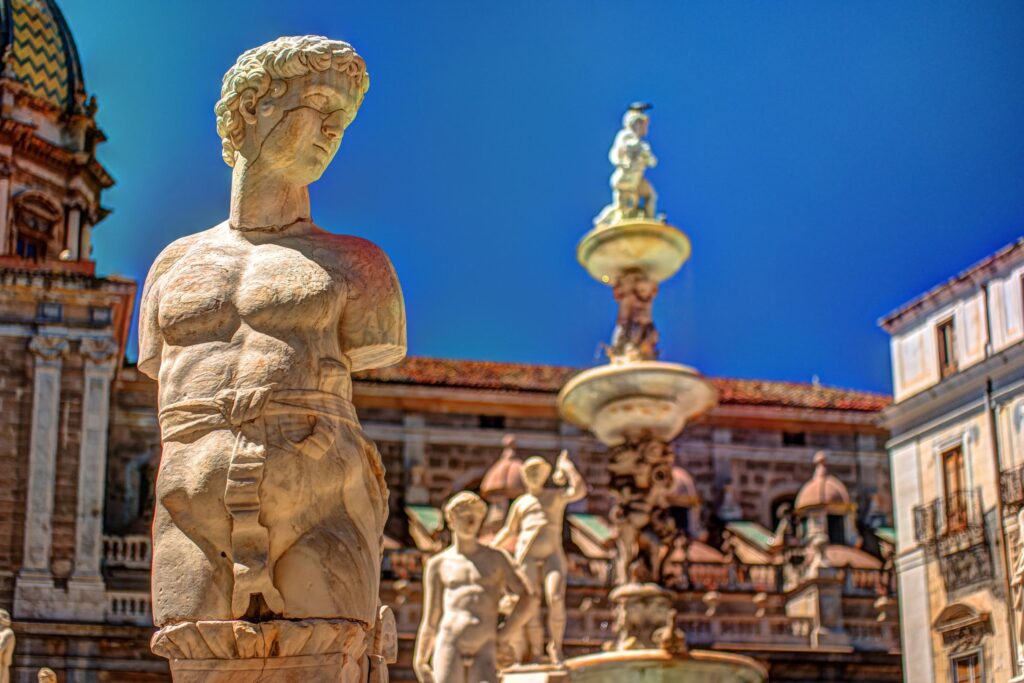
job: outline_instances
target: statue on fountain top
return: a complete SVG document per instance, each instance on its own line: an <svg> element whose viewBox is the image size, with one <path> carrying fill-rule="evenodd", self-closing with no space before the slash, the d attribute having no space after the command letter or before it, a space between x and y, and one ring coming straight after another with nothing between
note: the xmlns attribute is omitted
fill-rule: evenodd
<svg viewBox="0 0 1024 683"><path fill-rule="evenodd" d="M645 177L646 169L656 166L657 160L653 154L649 143L644 140L649 128L649 117L647 113L653 106L647 103L634 103L629 107L622 120L623 127L617 134L609 153L609 160L615 167L610 179L613 196L612 200L594 220L595 226L610 225L625 219L634 218L656 219L656 194L651 184Z"/></svg>

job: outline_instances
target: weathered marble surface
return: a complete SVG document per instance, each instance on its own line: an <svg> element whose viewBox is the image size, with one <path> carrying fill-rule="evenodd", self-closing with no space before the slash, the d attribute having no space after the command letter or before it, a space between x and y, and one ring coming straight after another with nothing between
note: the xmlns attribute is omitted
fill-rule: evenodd
<svg viewBox="0 0 1024 683"><path fill-rule="evenodd" d="M568 505L585 497L587 492L586 484L564 449L557 460L553 478L551 465L541 457L527 458L520 475L527 491L512 503L505 524L492 541L492 546L499 547L509 538L515 538L515 561L537 596L543 595L547 610L548 640L545 648L544 627L539 610L527 621L525 632L530 658L538 662L545 651L551 663L562 663L566 617L565 601L567 561L562 542L565 510ZM521 643L516 647L519 660L523 660ZM555 486L547 487L550 476Z"/></svg>
<svg viewBox="0 0 1024 683"><path fill-rule="evenodd" d="M284 681L293 675L278 658L312 657L303 681L338 681L340 665L363 667L367 635L377 622L381 541L388 496L378 450L362 431L351 401L351 372L397 363L406 351L404 304L398 281L386 255L368 240L329 233L312 223L307 186L319 178L330 163L369 86L364 63L348 43L307 36L282 38L244 53L226 74L216 112L225 161L233 167L230 216L224 223L173 242L158 256L147 278L141 305L139 369L158 380L163 455L157 481L152 581L155 623L154 651L171 658L176 680ZM200 666L193 678L196 660L230 661L221 679ZM259 679L244 667L258 667L264 661Z"/></svg>
<svg viewBox="0 0 1024 683"><path fill-rule="evenodd" d="M7 610L0 609L0 683L10 683L11 677L11 669L16 639L11 625L12 623L10 615Z"/></svg>
<svg viewBox="0 0 1024 683"><path fill-rule="evenodd" d="M498 681L497 646L519 631L537 609L538 599L507 553L478 542L477 535L487 513L487 506L478 495L464 491L452 497L445 506L444 516L452 535L452 545L429 560L425 566L423 579L424 595L423 615L414 653L414 670L420 683L494 683ZM501 597L507 592L519 597L515 607L503 623L499 624Z"/></svg>

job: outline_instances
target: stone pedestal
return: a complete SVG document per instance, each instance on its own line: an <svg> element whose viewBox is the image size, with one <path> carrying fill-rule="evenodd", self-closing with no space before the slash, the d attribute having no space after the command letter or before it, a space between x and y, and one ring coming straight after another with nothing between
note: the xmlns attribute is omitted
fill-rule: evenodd
<svg viewBox="0 0 1024 683"><path fill-rule="evenodd" d="M362 683L368 679L369 660L366 656L368 634L359 623L343 620L310 620L297 621L272 621L257 623L238 621L213 621L185 622L162 628L153 636L152 651L168 659L174 683Z"/></svg>
<svg viewBox="0 0 1024 683"><path fill-rule="evenodd" d="M828 646L843 647L850 645L850 638L844 627L842 609L842 595L843 583L835 574L835 570L822 570L817 577L807 579L787 597L785 608L787 616L806 617L812 619L811 643L812 647Z"/></svg>
<svg viewBox="0 0 1024 683"><path fill-rule="evenodd" d="M567 683L571 680L569 672L564 666L558 666L547 664L537 664L535 665L516 665L501 672L500 679L501 683Z"/></svg>

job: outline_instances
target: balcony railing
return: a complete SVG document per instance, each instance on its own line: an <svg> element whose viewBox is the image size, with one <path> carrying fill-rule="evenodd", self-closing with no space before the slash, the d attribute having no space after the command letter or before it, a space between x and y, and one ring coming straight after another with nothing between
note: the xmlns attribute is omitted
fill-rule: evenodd
<svg viewBox="0 0 1024 683"><path fill-rule="evenodd" d="M1005 507L1018 507L1024 503L1024 465L1012 469L1004 471L1000 474L1000 487L1001 499Z"/></svg>
<svg viewBox="0 0 1024 683"><path fill-rule="evenodd" d="M127 536L103 536L103 557L106 567L123 567L133 569L149 569L151 561L151 538L147 535L131 535Z"/></svg>
<svg viewBox="0 0 1024 683"><path fill-rule="evenodd" d="M142 626L152 626L152 620L151 597L149 591L119 591L107 590L106 595L106 622L112 624L126 624Z"/></svg>
<svg viewBox="0 0 1024 683"><path fill-rule="evenodd" d="M943 498L938 498L927 504L914 508L915 539L920 543L942 551L947 549L954 551L984 542L984 521L980 490L969 491L965 490L953 493Z"/></svg>

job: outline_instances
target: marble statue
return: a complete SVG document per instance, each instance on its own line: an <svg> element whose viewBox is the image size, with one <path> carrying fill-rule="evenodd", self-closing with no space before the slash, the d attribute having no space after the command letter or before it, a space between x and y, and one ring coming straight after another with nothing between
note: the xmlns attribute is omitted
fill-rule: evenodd
<svg viewBox="0 0 1024 683"><path fill-rule="evenodd" d="M582 477L568 456L568 452L563 450L557 459L553 477L552 466L543 458L536 456L526 459L520 475L527 491L512 503L505 524L494 537L492 545L499 548L509 537L516 537L514 560L527 578L534 593L543 595L546 606L549 637L546 652L552 664L560 664L563 658L562 649L566 624L565 593L566 589L567 561L562 542L564 515L567 506L585 497L587 489ZM526 634L531 656L537 661L544 650L544 627L538 611L526 625ZM546 487L550 475L556 487Z"/></svg>
<svg viewBox="0 0 1024 683"><path fill-rule="evenodd" d="M658 289L657 283L640 271L632 270L622 274L614 280L613 295L619 306L616 325L608 352L610 360L614 363L629 362L635 360L655 360L658 355L657 347L658 335L654 325L652 313L653 301Z"/></svg>
<svg viewBox="0 0 1024 683"><path fill-rule="evenodd" d="M479 543L477 536L487 511L486 503L476 494L464 491L452 497L445 506L444 515L452 535L452 545L426 562L423 577L423 614L414 651L414 670L420 683L497 683L497 644L505 642L531 618L538 605L538 598L506 552ZM505 591L517 595L519 599L503 624L499 625L499 606Z"/></svg>
<svg viewBox="0 0 1024 683"><path fill-rule="evenodd" d="M47 667L42 667L37 674L37 679L38 683L57 683L58 679L54 670Z"/></svg>
<svg viewBox="0 0 1024 683"><path fill-rule="evenodd" d="M11 670L16 639L12 627L11 629L12 621L9 612L0 608L0 683L11 683Z"/></svg>
<svg viewBox="0 0 1024 683"><path fill-rule="evenodd" d="M397 363L406 352L405 308L398 280L385 252L365 239L328 233L312 221L307 186L321 177L334 156L370 85L363 60L349 44L316 36L284 37L243 53L225 76L216 112L224 159L232 169L230 213L226 222L175 241L158 256L147 277L141 303L139 369L158 380L163 452L156 485L152 589L155 625L154 652L173 660L310 656L351 647L360 656L377 619L381 542L388 496L380 454L361 429L352 402L352 372Z"/></svg>
<svg viewBox="0 0 1024 683"><path fill-rule="evenodd" d="M623 116L622 128L617 134L609 153L609 159L615 168L610 179L613 196L611 204L607 205L594 220L594 224L599 226L614 223L624 219L635 218L655 219L657 196L651 184L645 177L645 169L656 166L657 162L649 144L644 139L648 132L649 118L646 112L652 107L648 104L637 103L632 105Z"/></svg>

